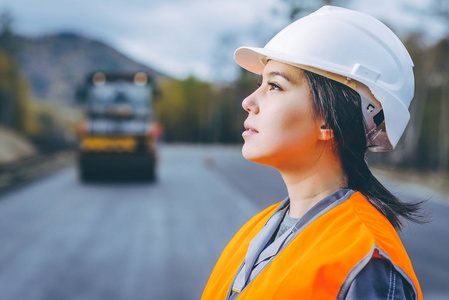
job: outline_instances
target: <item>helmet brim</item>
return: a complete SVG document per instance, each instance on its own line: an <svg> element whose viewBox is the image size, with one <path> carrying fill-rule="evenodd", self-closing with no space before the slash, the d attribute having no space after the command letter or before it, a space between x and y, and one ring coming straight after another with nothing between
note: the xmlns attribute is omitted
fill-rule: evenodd
<svg viewBox="0 0 449 300"><path fill-rule="evenodd" d="M241 47L236 50L234 54L234 58L238 65L247 70L253 73L260 75L262 74L266 59L272 59L277 61L284 62L290 64L305 64L305 61L300 61L296 58L289 55L276 50L269 49L265 48L249 47Z"/></svg>

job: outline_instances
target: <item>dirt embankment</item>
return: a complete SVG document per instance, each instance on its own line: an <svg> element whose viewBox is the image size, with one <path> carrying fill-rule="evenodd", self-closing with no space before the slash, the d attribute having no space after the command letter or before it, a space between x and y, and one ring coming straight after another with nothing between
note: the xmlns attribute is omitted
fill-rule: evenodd
<svg viewBox="0 0 449 300"><path fill-rule="evenodd" d="M24 137L17 133L3 127L0 127L0 166L13 163L23 159L31 157L37 155L38 153L37 149Z"/></svg>
<svg viewBox="0 0 449 300"><path fill-rule="evenodd" d="M73 164L74 158L74 153L65 151L60 152L49 155L40 154L34 145L24 137L17 133L0 126L0 192L4 191L10 188L32 180L38 179L68 165Z"/></svg>

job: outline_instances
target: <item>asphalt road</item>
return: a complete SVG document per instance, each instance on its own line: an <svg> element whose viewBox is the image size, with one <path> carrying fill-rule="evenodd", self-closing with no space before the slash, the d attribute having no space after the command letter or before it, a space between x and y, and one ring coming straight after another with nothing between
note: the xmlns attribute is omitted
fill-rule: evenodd
<svg viewBox="0 0 449 300"><path fill-rule="evenodd" d="M158 182L154 183L108 180L85 184L78 181L75 167L69 168L0 196L0 299L52 300L57 299L198 299L216 260L228 241L243 223L260 210L286 197L285 186L276 170L245 161L237 148L181 146L162 148ZM388 185L403 198L409 200L433 197L425 206L433 215L433 222L423 226L411 225L404 231L403 239L423 288L425 300L449 299L449 208L447 200L424 189L408 185L400 185L389 180Z"/></svg>

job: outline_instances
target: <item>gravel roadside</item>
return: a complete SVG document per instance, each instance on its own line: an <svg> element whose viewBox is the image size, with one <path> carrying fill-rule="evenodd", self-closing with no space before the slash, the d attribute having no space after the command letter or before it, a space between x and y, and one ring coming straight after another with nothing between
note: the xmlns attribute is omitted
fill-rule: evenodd
<svg viewBox="0 0 449 300"><path fill-rule="evenodd" d="M0 164L0 194L11 189L19 187L19 186L30 182L35 181L50 175L57 171L74 164L76 153L73 151L64 151L49 155L37 155L25 158L18 161L7 164Z"/></svg>

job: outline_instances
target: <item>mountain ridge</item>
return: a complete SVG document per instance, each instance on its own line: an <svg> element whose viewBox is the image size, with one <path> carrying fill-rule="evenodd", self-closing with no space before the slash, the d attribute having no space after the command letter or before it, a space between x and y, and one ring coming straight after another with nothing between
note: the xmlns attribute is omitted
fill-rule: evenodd
<svg viewBox="0 0 449 300"><path fill-rule="evenodd" d="M18 56L23 75L29 80L31 96L36 99L59 101L70 103L74 98L76 86L83 82L86 75L95 71L130 72L145 72L156 78L168 76L150 67L133 60L106 43L93 38L89 38L73 32L60 32L60 33L45 35L37 37L18 37L18 41L20 52Z"/></svg>

